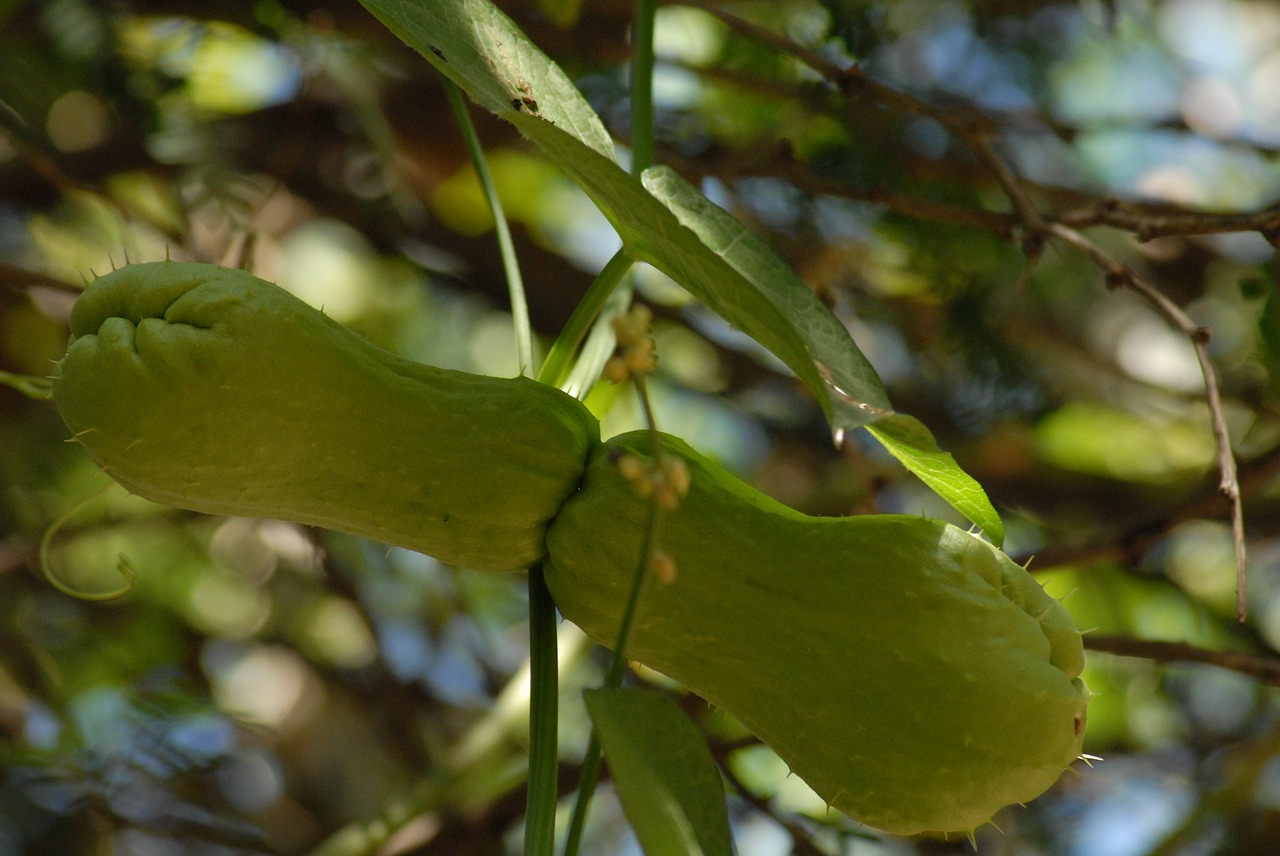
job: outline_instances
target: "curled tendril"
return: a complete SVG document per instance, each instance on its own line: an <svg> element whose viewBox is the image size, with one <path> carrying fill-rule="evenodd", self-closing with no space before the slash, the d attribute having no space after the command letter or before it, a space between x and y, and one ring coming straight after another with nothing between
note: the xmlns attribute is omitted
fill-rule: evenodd
<svg viewBox="0 0 1280 856"><path fill-rule="evenodd" d="M116 567L125 581L124 587L104 592L94 592L79 590L58 579L48 561L48 551L53 538L66 524L68 520L80 512L91 503L101 497L113 484L109 482L74 505L49 525L42 537L39 545L38 560L43 575L50 585L60 592L69 596L88 601L104 601L118 599L132 591L138 575L136 568L125 554L119 554Z"/></svg>

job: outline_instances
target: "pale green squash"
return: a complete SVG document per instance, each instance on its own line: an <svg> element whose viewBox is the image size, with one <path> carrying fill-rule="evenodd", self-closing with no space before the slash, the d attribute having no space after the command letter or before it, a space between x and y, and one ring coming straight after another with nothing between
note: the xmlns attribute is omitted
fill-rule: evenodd
<svg viewBox="0 0 1280 856"><path fill-rule="evenodd" d="M768 499L674 438L663 435L665 453L685 459L692 477L689 494L663 521L661 546L676 562L674 582L648 581L626 650L628 657L672 677L737 718L782 757L829 804L856 819L894 833L974 830L1006 805L1028 801L1048 789L1080 753L1088 694L1079 678L1084 653L1071 617L1025 571L987 543L948 524L910 516L807 517ZM623 453L649 457L648 433L616 437L592 453L583 488L562 508L549 531L547 582L562 613L602 645L614 645L649 510L616 465Z"/></svg>
<svg viewBox="0 0 1280 856"><path fill-rule="evenodd" d="M91 283L72 311L72 342L54 374L54 400L75 438L106 471L132 492L164 504L210 513L274 517L359 534L479 570L516 570L550 555L546 579L564 616L606 646L614 643L650 508L616 467L621 454L649 455L648 434L628 435L600 445L596 419L572 397L529 380L487 378L414 364L378 349L282 290L241 271L167 262L129 266ZM675 560L674 582L649 582L627 655L672 677L739 718L837 810L893 833L972 830L1007 804L1028 801L1048 788L1080 752L1086 705L1079 634L1066 611L1005 555L961 529L911 516L811 519L769 500L675 439L663 437L665 451L687 461L693 480L689 494L664 521L661 547Z"/></svg>
<svg viewBox="0 0 1280 856"><path fill-rule="evenodd" d="M565 393L530 380L484 377L416 364L379 349L283 290L242 271L188 263L163 262L128 266L94 281L74 305L71 344L53 374L54 399L72 434L107 472L130 491L153 501L207 513L280 518L366 536L478 570L509 571L527 567L543 556L545 527L579 481L588 449L598 441L598 423L585 407Z"/></svg>

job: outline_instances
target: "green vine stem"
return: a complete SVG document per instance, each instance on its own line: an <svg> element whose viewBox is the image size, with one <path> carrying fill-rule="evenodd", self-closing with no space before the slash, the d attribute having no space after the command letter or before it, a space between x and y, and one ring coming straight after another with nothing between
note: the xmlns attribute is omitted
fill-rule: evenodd
<svg viewBox="0 0 1280 856"><path fill-rule="evenodd" d="M639 557L609 668L603 686L610 689L620 686L626 669L625 649L639 601L653 560L662 518L661 510L656 501L650 503L648 519ZM564 856L577 856L588 810L599 777L601 758L601 747L593 729L582 765L579 786L566 837ZM637 391L643 390L643 380L637 377ZM647 393L640 392L642 400L647 399ZM645 411L650 410L646 400Z"/></svg>
<svg viewBox="0 0 1280 856"><path fill-rule="evenodd" d="M558 796L557 780L558 754L557 720L558 714L558 681L557 618L555 606L545 582L543 568L539 565L530 570L528 579L530 636L530 694L529 755L524 843L524 856L550 856L554 853L556 804Z"/></svg>
<svg viewBox="0 0 1280 856"><path fill-rule="evenodd" d="M631 91L632 158L631 173L638 178L653 163L655 149L653 97L654 35L657 0L637 0L632 32Z"/></svg>
<svg viewBox="0 0 1280 856"><path fill-rule="evenodd" d="M632 40L633 50L631 73L632 175L638 177L653 163L655 150L654 131L652 74L654 63L654 47L653 40L657 0L637 0ZM599 318L597 329L608 326L610 318L599 316L605 303L635 262L623 249L615 253L594 281L572 315L548 356L539 380L561 387L569 376L569 363L594 322ZM629 297L622 305L623 311L630 302Z"/></svg>
<svg viewBox="0 0 1280 856"><path fill-rule="evenodd" d="M520 375L533 375L532 332L523 280L517 261L510 229L477 134L460 91L456 85L445 78L444 84L451 106L494 221L497 240L508 285L510 306L513 318Z"/></svg>
<svg viewBox="0 0 1280 856"><path fill-rule="evenodd" d="M605 304L634 262L624 249L619 249L596 277L552 346L537 376L539 381L562 388L571 371L570 365L576 351L591 329Z"/></svg>
<svg viewBox="0 0 1280 856"><path fill-rule="evenodd" d="M656 0L636 0L632 32L631 97L632 151L631 173L638 177L652 163L655 150L652 89ZM620 685L626 667L625 648L638 602L653 559L662 517L657 501L651 503L644 538L610 666L604 684L607 688ZM601 758L601 747L593 728L582 766L579 787L566 836L564 856L577 856L591 799L598 780ZM588 292L602 307L609 294L596 295L592 294L615 262L619 262L618 281L634 262L621 251L614 256ZM656 425L643 376L634 376L634 381L650 431L655 433L655 452L657 454ZM578 338L570 342L572 352L586 329L585 320ZM615 283L607 285L611 293ZM618 260L625 257L625 267ZM588 317L595 317L598 307Z"/></svg>
<svg viewBox="0 0 1280 856"><path fill-rule="evenodd" d="M558 715L558 678L556 612L540 566L530 569L528 577L531 669L530 676L529 769L527 786L524 852L527 856L550 856L554 851L558 753L557 719ZM445 86L453 112L494 220L495 230L509 290L515 333L520 375L533 374L532 333L524 287L509 227L480 142L459 89L446 79Z"/></svg>

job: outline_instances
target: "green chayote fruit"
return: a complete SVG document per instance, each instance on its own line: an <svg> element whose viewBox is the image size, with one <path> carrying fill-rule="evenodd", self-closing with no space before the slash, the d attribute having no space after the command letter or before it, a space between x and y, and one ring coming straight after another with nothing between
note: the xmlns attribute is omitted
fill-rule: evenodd
<svg viewBox="0 0 1280 856"><path fill-rule="evenodd" d="M161 503L209 513L274 517L359 534L479 570L516 570L550 555L546 577L563 614L605 646L615 640L650 507L615 465L620 454L649 455L647 433L599 443L599 424L579 402L556 390L524 379L494 379L415 364L380 350L284 291L239 270L166 262L129 266L91 283L73 308L71 342L54 375L54 399L73 436L108 473L136 494ZM1005 805L1029 800L1047 789L1079 753L1086 709L1080 638L1069 616L1026 572L985 542L949 525L903 515L813 519L768 500L674 438L663 438L666 453L686 460L693 478L689 495L663 520L662 547L676 561L674 582L652 581L641 601L627 656L669 675L738 717L836 809L896 833L973 830Z"/></svg>
<svg viewBox="0 0 1280 856"><path fill-rule="evenodd" d="M352 533L416 550L476 570L510 571L528 567L544 556L545 528L565 499L577 488L588 451L599 439L599 423L580 402L554 388L526 379L500 379L424 366L384 352L280 288L242 271L189 263L165 262L127 266L91 283L73 307L69 351L56 367L52 384L57 408L76 439L113 478L132 492L155 502L208 513L280 518Z"/></svg>
<svg viewBox="0 0 1280 856"><path fill-rule="evenodd" d="M686 460L692 477L689 493L662 522L661 548L675 561L674 581L651 579L640 601L626 656L668 675L739 719L832 806L865 823L895 833L973 831L1006 805L1028 801L1048 789L1080 754L1088 694L1080 678L1084 650L1071 617L1023 569L981 539L948 524L907 515L811 518L786 508L745 485L677 439L663 436L664 453ZM561 611L598 643L614 645L650 507L616 465L623 454L651 458L647 432L616 437L591 453L583 488L563 506L548 532L547 582Z"/></svg>

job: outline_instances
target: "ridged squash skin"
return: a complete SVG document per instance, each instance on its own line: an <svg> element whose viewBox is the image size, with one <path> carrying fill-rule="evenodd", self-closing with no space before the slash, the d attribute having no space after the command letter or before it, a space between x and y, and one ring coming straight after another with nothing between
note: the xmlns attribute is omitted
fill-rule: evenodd
<svg viewBox="0 0 1280 856"><path fill-rule="evenodd" d="M662 522L661 547L675 560L675 581L648 580L629 639L626 656L670 676L736 717L769 746L829 804L855 819L893 833L970 831L985 823L1002 807L1031 800L1049 788L1080 753L1088 694L1079 678L1084 659L1080 637L1068 613L1018 565L975 536L942 522L896 515L817 519L795 512L753 490L676 438L663 436L664 453L686 460L691 474L690 492ZM548 534L547 582L563 615L604 646L614 645L650 508L616 466L622 454L651 458L647 432L613 438L592 453L582 489L560 510Z"/></svg>
<svg viewBox="0 0 1280 856"><path fill-rule="evenodd" d="M470 569L514 572L543 558L546 527L565 499L577 488L589 449L599 442L599 423L579 401L553 388L528 380L485 377L412 363L378 348L287 292L243 271L193 263L164 262L130 265L91 282L72 309L70 345L53 374L54 401L74 437L106 472L136 495L164 504L206 513L278 518L347 532L420 551Z"/></svg>

